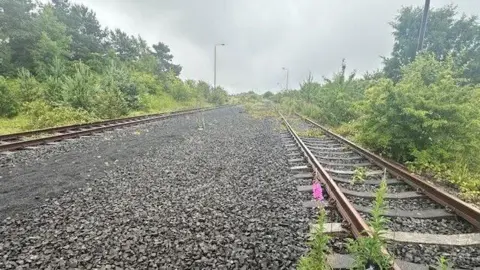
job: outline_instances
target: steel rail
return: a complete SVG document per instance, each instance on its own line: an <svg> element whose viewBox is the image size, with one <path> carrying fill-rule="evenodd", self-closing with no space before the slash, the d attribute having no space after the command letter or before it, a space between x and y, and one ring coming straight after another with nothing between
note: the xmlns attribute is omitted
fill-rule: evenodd
<svg viewBox="0 0 480 270"><path fill-rule="evenodd" d="M403 166L389 161L359 146L345 138L332 132L323 126L306 117L296 113L296 115L308 122L324 131L328 136L332 137L354 149L373 163L381 167L386 168L389 173L400 178L408 184L423 191L427 196L436 202L450 209L473 225L478 230L480 230L480 210L477 208L463 201L456 197L449 194L444 191L439 189L418 176L410 172Z"/></svg>
<svg viewBox="0 0 480 270"><path fill-rule="evenodd" d="M123 122L143 119L152 117L156 117L173 113L193 111L197 109L187 109L183 110L171 112L167 112L152 114L137 116L106 120L72 125L55 127L35 130L26 131L24 132L0 135L0 141L7 141L16 140L22 137L34 136L45 133L66 132L64 131L86 128L91 128L97 126Z"/></svg>
<svg viewBox="0 0 480 270"><path fill-rule="evenodd" d="M45 144L50 142L54 142L63 140L71 138L75 138L100 132L133 125L150 122L158 120L170 118L171 117L184 115L216 109L217 108L202 108L200 109L192 109L175 112L171 112L157 116L144 117L139 119L133 120L126 122L124 121L110 122L108 126L102 126L102 124L85 130L80 130L62 134L57 134L50 136L39 138L14 142L0 145L0 151L9 151L13 150L22 149L28 146L35 146ZM105 122L100 122L104 125L105 125Z"/></svg>
<svg viewBox="0 0 480 270"><path fill-rule="evenodd" d="M355 238L362 237L372 237L372 233L371 229L343 193L335 182L318 161L314 155L304 143L288 122L286 118L278 111L279 114L283 120L286 127L289 132L294 138L295 140L307 157L315 172L315 175L319 177L321 182L323 183L329 195L335 202L337 209L341 215L348 223ZM392 262L392 269L400 270L400 267L394 262ZM382 251L384 254L388 254L388 252L383 246Z"/></svg>

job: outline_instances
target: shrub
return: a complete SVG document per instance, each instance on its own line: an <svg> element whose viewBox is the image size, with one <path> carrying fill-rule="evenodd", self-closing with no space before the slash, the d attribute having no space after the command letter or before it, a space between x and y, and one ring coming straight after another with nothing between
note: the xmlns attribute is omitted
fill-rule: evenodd
<svg viewBox="0 0 480 270"><path fill-rule="evenodd" d="M34 101L24 105L24 109L29 122L28 127L30 129L39 129L70 124L87 122L95 120L90 114L83 110L75 109L68 107L53 107L49 105L43 101Z"/></svg>
<svg viewBox="0 0 480 270"><path fill-rule="evenodd" d="M16 89L16 97L18 102L22 103L34 101L42 98L44 90L43 87L27 69L23 68L19 70L17 82L18 82L18 89Z"/></svg>
<svg viewBox="0 0 480 270"><path fill-rule="evenodd" d="M139 101L140 99L140 105L141 109L147 112L158 112L165 111L171 109L173 109L178 106L178 105L174 99L169 95L165 93L160 93L156 95L145 94L140 96Z"/></svg>
<svg viewBox="0 0 480 270"><path fill-rule="evenodd" d="M97 79L94 74L91 73L89 67L84 64L80 63L76 63L74 66L75 70L74 74L70 77L66 77L62 85L63 101L65 104L70 106L76 109L82 109L88 111L92 109L93 98L98 91L98 86Z"/></svg>
<svg viewBox="0 0 480 270"><path fill-rule="evenodd" d="M124 97L123 93L121 93L118 89L112 88L114 89L109 89L98 92L94 99L93 107L93 111L97 117L104 119L111 119L120 117L128 114L128 104Z"/></svg>
<svg viewBox="0 0 480 270"><path fill-rule="evenodd" d="M0 76L0 116L11 117L16 115L18 111L18 104L15 98L14 94L7 83L6 79L4 77Z"/></svg>

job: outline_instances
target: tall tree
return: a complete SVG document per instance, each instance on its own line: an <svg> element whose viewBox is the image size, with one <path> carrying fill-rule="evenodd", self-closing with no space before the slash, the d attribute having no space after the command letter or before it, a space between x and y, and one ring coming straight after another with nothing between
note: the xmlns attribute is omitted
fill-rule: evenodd
<svg viewBox="0 0 480 270"><path fill-rule="evenodd" d="M159 66L159 72L162 73L169 71L172 71L177 77L181 72L182 68L180 65L176 65L172 63L173 56L170 52L170 48L162 42L158 42L157 44L153 45L154 55L157 59Z"/></svg>
<svg viewBox="0 0 480 270"><path fill-rule="evenodd" d="M70 49L71 37L66 34L66 26L60 22L54 13L53 6L47 4L43 9L36 21L36 23L41 30L40 40L32 51L35 64L35 69L37 74L44 78L48 76L49 65L52 65L55 59L62 59L70 57Z"/></svg>
<svg viewBox="0 0 480 270"><path fill-rule="evenodd" d="M110 45L120 59L124 61L131 61L138 60L140 56L140 52L138 43L137 39L133 36L129 36L128 34L124 32L119 29L115 29L114 31L110 31L109 39Z"/></svg>
<svg viewBox="0 0 480 270"><path fill-rule="evenodd" d="M476 16L469 17L464 14L458 18L457 6L449 5L438 9L432 9L429 14L424 42L424 51L434 53L437 60L445 60L450 53L453 56L458 66L465 66L465 76L474 83L480 82L480 25ZM393 33L395 40L393 50L390 57L385 57L384 60L386 76L398 82L402 74L400 70L414 59L415 55L422 14L422 8L418 7L403 7L394 21L390 23L394 30Z"/></svg>
<svg viewBox="0 0 480 270"><path fill-rule="evenodd" d="M35 6L32 0L0 0L0 5L1 9L0 14L0 24L1 54L1 56L5 60L0 63L0 74L11 75L15 74L18 68L23 67L30 69L33 67L33 60L30 52L37 37L37 33L34 28L32 11L34 10Z"/></svg>
<svg viewBox="0 0 480 270"><path fill-rule="evenodd" d="M53 2L55 9L55 13L60 21L67 26L67 34L72 37L71 49L71 56L73 60L88 60L92 58L94 54L105 54L105 46L104 42L107 35L106 31L104 31L96 17L96 14L86 6L75 4L71 5L68 0L54 0Z"/></svg>

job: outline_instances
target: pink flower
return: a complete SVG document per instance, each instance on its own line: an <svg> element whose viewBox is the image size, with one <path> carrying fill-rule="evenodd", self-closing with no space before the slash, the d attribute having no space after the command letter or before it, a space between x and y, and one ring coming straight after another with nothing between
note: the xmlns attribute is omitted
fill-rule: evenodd
<svg viewBox="0 0 480 270"><path fill-rule="evenodd" d="M313 196L315 200L323 201L321 200L325 199L323 197L322 188L320 184L321 183L315 182L312 187L313 192Z"/></svg>

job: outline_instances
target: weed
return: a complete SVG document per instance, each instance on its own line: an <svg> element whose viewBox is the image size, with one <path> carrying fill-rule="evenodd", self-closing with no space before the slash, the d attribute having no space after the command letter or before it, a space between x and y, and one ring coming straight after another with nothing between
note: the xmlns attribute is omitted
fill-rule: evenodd
<svg viewBox="0 0 480 270"><path fill-rule="evenodd" d="M451 266L448 260L448 258L447 260L444 256L440 256L442 257L438 258L437 267L437 269L442 270L446 270L451 269Z"/></svg>
<svg viewBox="0 0 480 270"><path fill-rule="evenodd" d="M367 169L364 167L357 167L354 172L351 182L351 184L362 183L365 181L367 174L366 176Z"/></svg>
<svg viewBox="0 0 480 270"><path fill-rule="evenodd" d="M385 209L385 204L384 202L387 191L386 179L384 175L379 188L376 192L376 197L372 212L372 218L368 223L372 230L372 237L360 237L354 240L350 239L347 247L350 253L354 256L355 262L355 269L364 269L366 265L376 264L381 269L389 269L391 265L391 257L384 254L382 251L385 241L383 235L385 231L385 224L386 220L383 216Z"/></svg>
<svg viewBox="0 0 480 270"><path fill-rule="evenodd" d="M309 130L296 133L301 137L306 137L323 138L325 136L321 130L317 129L309 129Z"/></svg>
<svg viewBox="0 0 480 270"><path fill-rule="evenodd" d="M301 258L298 264L297 269L302 270L321 270L332 269L327 265L328 243L330 238L324 231L324 226L326 219L326 214L324 209L322 208L319 215L317 222L317 226L314 233L312 238L309 243L310 250L309 253Z"/></svg>

